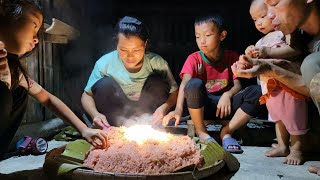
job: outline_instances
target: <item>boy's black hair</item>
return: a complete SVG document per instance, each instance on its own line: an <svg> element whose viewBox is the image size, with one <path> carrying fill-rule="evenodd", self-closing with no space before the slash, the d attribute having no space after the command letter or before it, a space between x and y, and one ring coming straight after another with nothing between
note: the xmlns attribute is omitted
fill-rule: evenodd
<svg viewBox="0 0 320 180"><path fill-rule="evenodd" d="M138 37L145 42L148 40L149 40L149 31L148 29L143 22L142 22L137 18L129 16L124 16L126 17L121 18L117 24L115 30L115 38L117 42L118 40L118 34L124 34L126 37L131 36L136 36Z"/></svg>
<svg viewBox="0 0 320 180"><path fill-rule="evenodd" d="M218 13L214 13L212 14L208 14L202 15L196 18L194 24L195 25L199 25L205 23L211 22L215 24L218 28L220 32L225 31L223 30L227 31L227 28L226 23L222 16Z"/></svg>

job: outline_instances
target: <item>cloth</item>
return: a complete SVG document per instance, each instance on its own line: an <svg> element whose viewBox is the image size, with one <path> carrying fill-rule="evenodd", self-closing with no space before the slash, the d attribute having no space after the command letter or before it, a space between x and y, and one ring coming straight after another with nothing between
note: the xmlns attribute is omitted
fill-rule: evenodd
<svg viewBox="0 0 320 180"><path fill-rule="evenodd" d="M255 47L264 47L262 46L274 48L280 47L286 45L288 45L286 41L286 38L284 34L280 31L274 31L269 33L260 39L255 45Z"/></svg>
<svg viewBox="0 0 320 180"><path fill-rule="evenodd" d="M261 83L262 92L263 96L260 97L260 104L266 104L269 113L268 118L270 121L275 122L281 120L285 126L290 135L301 135L306 134L308 130L307 107L306 97L294 91L275 79L271 79L267 77L263 76L259 76ZM260 47L265 46L273 48L277 48L283 46L290 45L288 44L285 37L281 31L275 31L268 34L257 42L256 46ZM295 43L294 40L293 38L292 43Z"/></svg>
<svg viewBox="0 0 320 180"><path fill-rule="evenodd" d="M232 72L230 66L239 59L239 55L234 52L229 50L225 50L222 57L218 62L214 63L210 62L203 54L201 51L195 52L189 55L180 73L181 80L184 74L188 74L192 75L192 78L196 78L200 79L205 82L206 90L210 93L222 94L227 91L230 90L233 85L233 80L237 78Z"/></svg>
<svg viewBox="0 0 320 180"><path fill-rule="evenodd" d="M306 134L309 129L308 124L308 117L307 104L306 97L296 92L285 86L285 85L274 79L269 79L268 84L268 93L264 95L260 99L260 103L266 103L267 108L269 112L269 120L273 122L282 121L290 135L301 135Z"/></svg>
<svg viewBox="0 0 320 180"><path fill-rule="evenodd" d="M26 110L28 97L28 93L27 92L23 87L19 86L10 92L9 90L4 82L0 81L0 105L1 109L0 114L0 154L5 153L17 130L20 125Z"/></svg>
<svg viewBox="0 0 320 180"><path fill-rule="evenodd" d="M109 76L113 78L121 88L125 94L129 99L137 101L140 97L142 88L149 75L156 71L160 71L164 73L170 85L170 93L174 91L178 88L177 84L166 61L160 56L156 54L149 52L146 53L143 60L143 65L140 71L136 73L132 73L128 72L124 66L122 61L117 51L113 51L103 56L97 61L93 70L90 76L86 87L85 88L85 92L92 92L92 86L98 81L104 77Z"/></svg>
<svg viewBox="0 0 320 180"><path fill-rule="evenodd" d="M133 101L127 98L125 94L122 90L119 84L111 77L107 76L101 79L92 87L93 97L98 111L105 115L110 125L115 126L119 126L123 125L130 117L142 115L143 113L147 113L151 114L161 105L166 102L169 95L169 91L170 87L168 82L159 74L151 74L146 81L143 87L139 101Z"/></svg>
<svg viewBox="0 0 320 180"><path fill-rule="evenodd" d="M218 117L216 117L216 108L221 96L217 96L209 93L207 93L204 82L201 80L196 78L192 78L194 79L189 80L184 89L186 101L189 108L197 109L203 107L204 107L204 119L221 119ZM261 95L261 90L260 86L256 85L252 85L240 91L232 97L231 101L232 113L228 116L223 119L231 119L238 108L240 108L250 116L255 117L260 112L260 108L258 100Z"/></svg>
<svg viewBox="0 0 320 180"><path fill-rule="evenodd" d="M286 43L286 38L284 34L280 31L274 31L269 33L260 39L255 45L255 47L259 47L259 48L263 47L267 47L276 48L288 45L287 41ZM262 90L262 94L266 94L267 92L267 83L269 78L265 76L261 75L257 78L259 78Z"/></svg>

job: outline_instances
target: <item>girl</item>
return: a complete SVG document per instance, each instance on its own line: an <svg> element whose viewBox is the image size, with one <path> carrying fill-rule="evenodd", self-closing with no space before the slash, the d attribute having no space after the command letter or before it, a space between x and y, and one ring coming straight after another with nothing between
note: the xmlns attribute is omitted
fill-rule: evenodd
<svg viewBox="0 0 320 180"><path fill-rule="evenodd" d="M235 52L227 50L223 50L220 45L226 37L227 33L223 20L219 15L211 15L196 19L194 26L195 30L196 41L200 51L191 54L187 59L180 74L182 81L179 92L176 108L165 117L163 121L164 126L168 123L171 118L176 118L176 125L178 124L182 113L183 104L185 98L187 103L188 109L196 129L196 132L200 139L205 140L214 141L214 139L208 135L203 120L206 119L216 119L223 118L232 120L221 131L221 136L223 147L228 151L232 153L242 153L243 151L237 141L231 136L233 132L253 117L255 116L258 110L258 100L261 95L261 91L259 86L250 86L242 90L240 82L232 73L230 67L240 57Z"/></svg>
<svg viewBox="0 0 320 180"><path fill-rule="evenodd" d="M39 41L37 34L42 27L43 17L41 9L34 1L24 0L9 1L5 0L1 1L0 16L0 88L0 146L0 155L6 151L23 118L26 109L28 94L32 96L36 100L47 107L54 112L61 118L76 128L86 140L96 147L105 146L106 134L100 130L88 128L63 102L53 95L49 93L27 75L27 73L20 63L20 58L31 52Z"/></svg>
<svg viewBox="0 0 320 180"><path fill-rule="evenodd" d="M127 119L134 115L140 115L143 113L153 113L152 123L156 125L160 125L164 116L176 102L177 94L177 85L174 79L166 61L158 55L150 52L146 52L146 48L148 44L149 37L149 33L144 23L137 19L132 17L126 16L119 21L116 27L115 39L117 44L117 49L103 56L97 61L86 86L82 98L82 104L85 110L93 120L94 125L100 128L123 125Z"/></svg>
<svg viewBox="0 0 320 180"><path fill-rule="evenodd" d="M262 93L264 94L260 99L260 103L266 103L269 114L269 120L270 120L276 123L276 132L278 143L275 147L265 153L266 156L271 157L286 156L284 163L292 165L298 165L303 162L302 155L302 137L308 132L307 115L307 103L304 96L294 91L278 81L267 76L261 75L259 77L261 81ZM246 54L248 57L269 58L283 58L288 59L300 54L300 52L290 47L286 41L290 36L285 37L281 31L273 31L272 20L267 15L267 6L265 5L263 0L254 0L251 5L250 9L250 13L257 29L261 32L266 35L257 42L255 46L249 46L246 50ZM292 67L294 71L299 71L299 65L296 68Z"/></svg>

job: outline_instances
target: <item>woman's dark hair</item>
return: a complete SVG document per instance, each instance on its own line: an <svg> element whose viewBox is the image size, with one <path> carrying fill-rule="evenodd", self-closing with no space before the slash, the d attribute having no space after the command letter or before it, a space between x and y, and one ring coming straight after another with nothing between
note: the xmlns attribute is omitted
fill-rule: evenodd
<svg viewBox="0 0 320 180"><path fill-rule="evenodd" d="M127 37L130 36L135 36L139 37L142 41L147 42L148 39L149 41L149 31L145 24L136 18L134 17L126 16L122 18L121 18L117 24L115 29L115 33L114 37L117 43L118 39L118 34L120 34L120 33Z"/></svg>
<svg viewBox="0 0 320 180"><path fill-rule="evenodd" d="M39 1L35 0L0 0L0 32L2 32L2 28L4 32L9 27L19 27L20 24L25 22L26 14L31 12L32 13L38 13L42 14L42 11L40 7ZM27 72L22 66L20 60L20 58L10 58L15 56L9 56L7 57L11 59L8 62L10 68L11 74L12 84L11 89L13 89L17 87L19 83L19 77L21 73L22 73L28 83L28 79ZM28 53L24 55L22 56L25 57L31 54L32 53Z"/></svg>
<svg viewBox="0 0 320 180"><path fill-rule="evenodd" d="M226 31L227 31L227 27L225 21L221 15L217 13L215 14L203 15L196 18L195 21L194 25L199 25L205 23L211 22L215 24L219 30L221 32L225 30Z"/></svg>

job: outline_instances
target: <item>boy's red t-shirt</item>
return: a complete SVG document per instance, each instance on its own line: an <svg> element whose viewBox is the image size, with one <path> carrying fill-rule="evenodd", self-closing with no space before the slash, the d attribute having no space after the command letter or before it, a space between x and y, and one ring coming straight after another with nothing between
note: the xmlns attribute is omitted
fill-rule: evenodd
<svg viewBox="0 0 320 180"><path fill-rule="evenodd" d="M202 80L206 83L206 88L209 93L215 93L221 94L231 89L233 85L233 80L237 78L231 71L231 67L234 62L238 61L239 56L235 51L225 50L224 53L223 58L217 62L213 63L207 60L203 53L199 51L195 52L188 56L180 73L180 78L182 79L184 74L188 74L192 75L192 78L198 78Z"/></svg>

